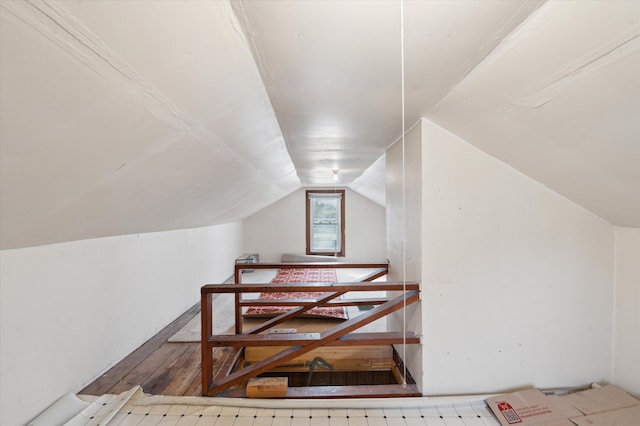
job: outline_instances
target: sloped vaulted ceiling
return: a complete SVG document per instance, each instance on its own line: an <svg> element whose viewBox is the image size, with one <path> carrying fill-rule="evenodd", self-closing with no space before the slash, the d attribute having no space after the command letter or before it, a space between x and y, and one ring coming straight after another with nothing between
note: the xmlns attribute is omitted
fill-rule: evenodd
<svg viewBox="0 0 640 426"><path fill-rule="evenodd" d="M340 169L340 186L349 186L384 205L384 152L401 134L400 1L121 1L0 1L0 247L13 248L96 237L205 226L243 219L302 186L333 186L331 169ZM634 1L404 1L406 127L421 117L428 118L609 221L622 226L640 226L640 2Z"/></svg>
<svg viewBox="0 0 640 426"><path fill-rule="evenodd" d="M240 1L232 3L253 47L253 51L303 185L320 182L331 185L331 169L340 169L341 181L350 183L372 164L401 133L401 34L400 1L312 1ZM540 6L541 2L485 1L408 1L403 4L405 9L406 117L407 128L432 107L533 11Z"/></svg>
<svg viewBox="0 0 640 426"><path fill-rule="evenodd" d="M205 226L244 218L301 186L253 58L228 3L215 1L195 2L10 2L2 2L1 48L2 108L1 218L2 248L17 247L103 236Z"/></svg>
<svg viewBox="0 0 640 426"><path fill-rule="evenodd" d="M499 158L519 170L616 225L640 227L640 1L555 1L546 3L509 36L427 114L432 120L453 131L486 152Z"/></svg>

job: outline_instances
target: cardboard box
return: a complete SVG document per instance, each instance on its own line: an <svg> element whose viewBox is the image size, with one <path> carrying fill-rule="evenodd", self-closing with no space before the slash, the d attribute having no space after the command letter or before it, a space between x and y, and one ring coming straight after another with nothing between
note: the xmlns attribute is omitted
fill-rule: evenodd
<svg viewBox="0 0 640 426"><path fill-rule="evenodd" d="M640 401L629 394L617 386L613 385L607 385L602 387L590 389L566 395L561 397L565 401L586 415L595 414L603 412L617 410L623 408L631 407L640 405Z"/></svg>
<svg viewBox="0 0 640 426"><path fill-rule="evenodd" d="M570 419L573 417L583 416L584 414L579 410L572 405L563 397L566 395L547 395L547 398L553 401L562 411L564 416Z"/></svg>
<svg viewBox="0 0 640 426"><path fill-rule="evenodd" d="M530 389L522 391L490 397L486 401L500 423L504 426L517 425L527 426L552 424L555 426L565 425L574 426L568 419L561 408L551 399L550 399L541 391L537 389Z"/></svg>
<svg viewBox="0 0 640 426"><path fill-rule="evenodd" d="M538 389L532 389L494 396L485 400L502 426L516 425L521 426L613 426L640 426L640 401L615 385L605 386L559 396L555 395L546 395Z"/></svg>
<svg viewBox="0 0 640 426"><path fill-rule="evenodd" d="M626 408L610 411L600 413L571 419L576 425L581 426L636 426L640 425L640 406L633 406L635 407Z"/></svg>

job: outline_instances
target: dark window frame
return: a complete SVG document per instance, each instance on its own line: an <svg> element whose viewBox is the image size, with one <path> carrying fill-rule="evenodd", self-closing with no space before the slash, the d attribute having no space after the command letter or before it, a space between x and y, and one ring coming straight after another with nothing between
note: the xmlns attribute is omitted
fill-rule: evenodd
<svg viewBox="0 0 640 426"><path fill-rule="evenodd" d="M306 255L320 255L342 257L346 256L345 255L345 189L328 189L324 190L318 189L305 190L306 218ZM332 195L330 194L340 195L340 251L312 251L312 233L311 202L311 194L315 194Z"/></svg>

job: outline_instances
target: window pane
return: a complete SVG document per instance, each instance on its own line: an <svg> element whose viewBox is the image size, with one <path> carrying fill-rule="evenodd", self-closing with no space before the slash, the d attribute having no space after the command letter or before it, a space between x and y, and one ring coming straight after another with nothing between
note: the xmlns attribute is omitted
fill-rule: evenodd
<svg viewBox="0 0 640 426"><path fill-rule="evenodd" d="M312 198L312 215L313 219L312 238L312 251L325 251L332 252L340 250L339 241L339 201L335 198L322 197L322 198Z"/></svg>
<svg viewBox="0 0 640 426"><path fill-rule="evenodd" d="M342 221L343 214L342 210L344 201L344 195L343 191L332 192L324 191L307 191L307 205L308 209L307 226L308 243L307 250L308 254L344 255L343 252L342 231L344 233Z"/></svg>
<svg viewBox="0 0 640 426"><path fill-rule="evenodd" d="M312 247L313 251L327 251L329 252L340 251L338 240L339 231L337 225L325 224L313 224L313 230Z"/></svg>

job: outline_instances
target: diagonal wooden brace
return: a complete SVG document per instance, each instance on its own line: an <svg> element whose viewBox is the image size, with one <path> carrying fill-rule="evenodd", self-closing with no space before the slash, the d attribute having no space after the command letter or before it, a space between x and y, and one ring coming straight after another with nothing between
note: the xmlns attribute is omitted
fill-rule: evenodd
<svg viewBox="0 0 640 426"><path fill-rule="evenodd" d="M267 330L276 325L289 319L293 318L318 306L322 306L328 302L341 296L347 292L345 291L336 291L338 292L328 293L312 302L282 313L276 317L264 322L258 326L242 333L241 326L242 320L235 319L237 321L241 321L236 323L236 334L255 334ZM236 306L240 306L239 300Z"/></svg>
<svg viewBox="0 0 640 426"><path fill-rule="evenodd" d="M213 382L205 392L210 396L250 379L328 343L336 340L352 331L400 309L419 300L419 290L412 290L370 310L363 314L347 321L322 333L320 338L302 346L293 346L229 375L221 380Z"/></svg>
<svg viewBox="0 0 640 426"><path fill-rule="evenodd" d="M345 291L338 292L328 293L317 299L312 303L287 311L267 321L252 329L245 332L244 334L254 334L259 333L287 320L297 316L315 307L324 305L328 302L341 296L347 292Z"/></svg>

